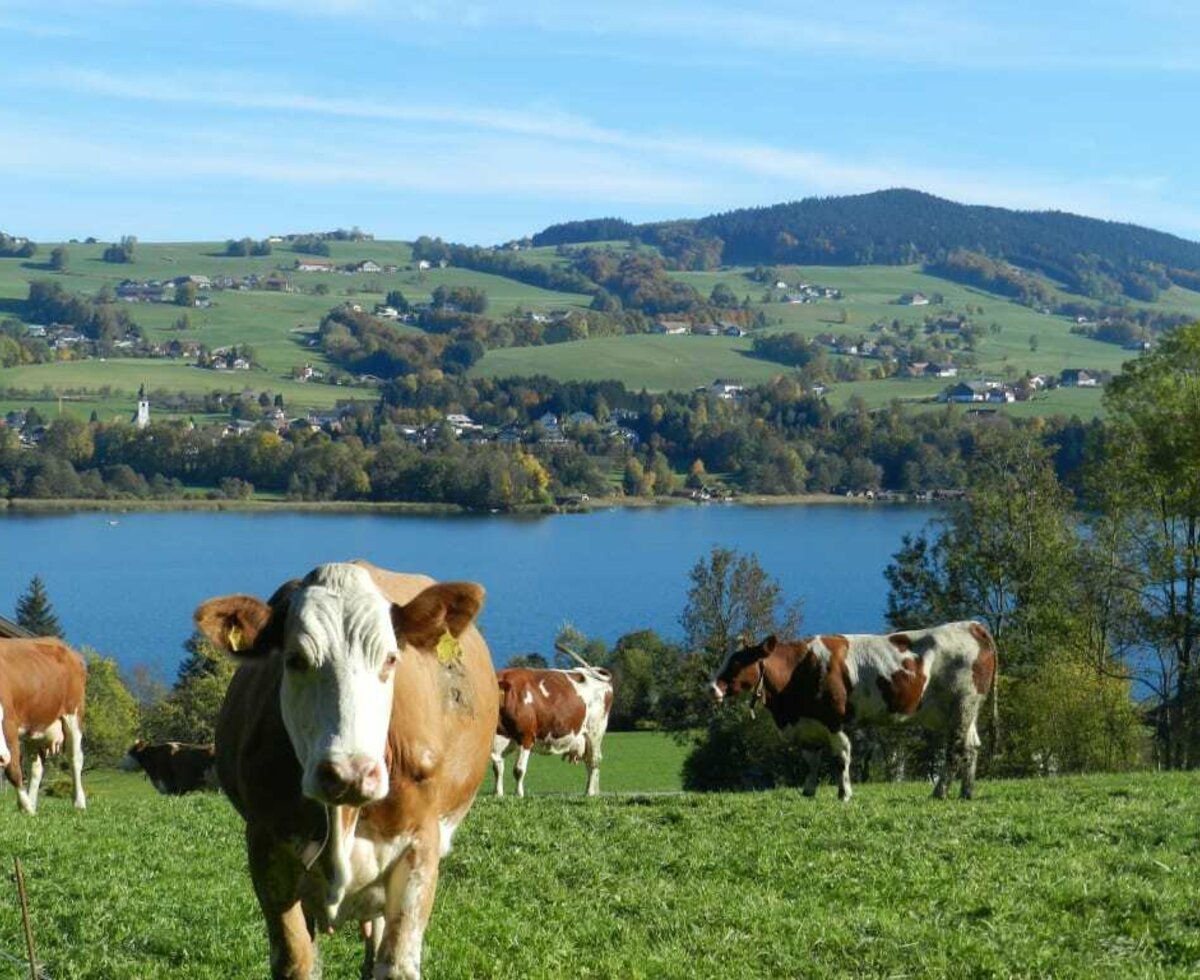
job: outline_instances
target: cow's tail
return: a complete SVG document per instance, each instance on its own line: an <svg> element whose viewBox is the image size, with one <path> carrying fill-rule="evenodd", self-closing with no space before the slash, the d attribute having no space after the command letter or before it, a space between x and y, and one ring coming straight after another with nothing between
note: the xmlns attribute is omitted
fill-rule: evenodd
<svg viewBox="0 0 1200 980"><path fill-rule="evenodd" d="M978 624L981 633L980 640L986 644L993 656L993 665L990 688L992 743L991 754L993 758L998 752L1001 735L998 698L1000 675L1000 666L998 649L993 636L988 628L982 624Z"/></svg>

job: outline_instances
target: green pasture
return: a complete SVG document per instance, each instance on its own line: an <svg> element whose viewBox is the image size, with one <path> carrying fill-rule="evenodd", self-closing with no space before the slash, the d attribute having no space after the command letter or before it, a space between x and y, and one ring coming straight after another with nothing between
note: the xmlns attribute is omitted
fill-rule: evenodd
<svg viewBox="0 0 1200 980"><path fill-rule="evenodd" d="M166 304L131 304L128 311L153 339L197 339L212 347L249 343L254 347L264 375L245 380L249 387L283 391L299 407L325 407L344 392L319 386L290 384L291 370L306 363L328 366L322 354L309 345L322 315L339 302L356 302L369 309L391 289L401 289L412 302L424 302L438 285L481 287L489 297L488 315L497 317L519 308L533 310L588 306L588 296L547 291L502 277L457 268L418 270L412 262L410 246L400 242L332 242L330 260L341 263L370 258L399 270L380 274L300 273L292 269L299 254L278 244L270 257L223 257L223 243L141 243L132 265L110 265L99 259L104 245L68 245L69 271L53 274L46 265L52 244L43 244L34 260L0 259L0 315L17 313L32 278L53 278L69 290L87 294L127 277L165 279L186 273L242 275L284 269L297 291L291 293L212 291L210 308L187 310L192 326L183 332L172 329L184 309ZM1077 367L1118 371L1133 353L1070 333L1071 319L1045 315L998 296L922 273L917 266L781 267L776 271L790 285L803 281L842 289L845 299L802 305L758 302L765 291L776 297L784 291L749 280L749 269L733 267L712 272L670 274L707 295L716 284L725 283L769 318L767 330L860 335L876 320L920 323L928 316L983 308L969 316L989 329L980 343L978 372L996 378ZM491 350L473 370L480 376L544 373L561 380L621 379L633 389L689 389L723 377L755 383L787 372L786 367L748 357L752 338L685 336L629 336L539 347ZM838 386L833 398L859 393L872 405L934 393L946 386L940 382L891 380ZM107 376L105 365L54 364L37 369L36 388L73 389L78 378ZM180 366L166 361L138 361L133 391L140 385L177 389ZM1095 396L1054 397L1003 411L1025 414L1064 410L1095 411ZM1174 287L1153 304L1132 304L1200 317L1200 293ZM944 295L944 304L915 307L898 305L900 295L917 291ZM523 261L550 264L564 262L551 247L518 252ZM204 372L204 383L188 383L183 390L229 387L234 381ZM132 410L132 399L92 398L114 415ZM0 370L0 384L28 387L23 370ZM329 288L326 296L314 292L319 283Z"/></svg>
<svg viewBox="0 0 1200 980"><path fill-rule="evenodd" d="M472 375L500 377L525 374L545 374L560 380L601 380L617 378L633 390L685 390L712 383L717 378L738 379L748 383L761 382L791 371L787 367L750 356L751 342L749 338L712 337L695 335L633 335L621 337L610 337L535 347L491 350L471 370Z"/></svg>
<svg viewBox="0 0 1200 980"><path fill-rule="evenodd" d="M443 863L437 903L426 939L426 978L548 978L977 977L1184 978L1200 972L1198 776L1150 773L982 783L973 803L932 801L924 784L863 784L850 804L841 804L828 786L812 801L793 789L744 794L610 795L479 799ZM47 974L55 978L217 978L265 976L267 943L246 872L240 819L220 795L159 798L139 775L92 773L89 810L76 814L65 799L47 799L36 819L17 814L12 792L0 796L0 853L21 858L27 878L35 939ZM346 926L320 941L325 977L357 977L360 947L356 929ZM6 870L0 952L14 958L24 948L10 875ZM0 976L24 977L19 965L0 957Z"/></svg>

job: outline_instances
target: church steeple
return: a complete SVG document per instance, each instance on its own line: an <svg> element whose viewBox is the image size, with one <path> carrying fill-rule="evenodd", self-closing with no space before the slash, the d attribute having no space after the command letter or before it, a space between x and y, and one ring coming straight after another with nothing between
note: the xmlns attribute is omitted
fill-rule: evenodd
<svg viewBox="0 0 1200 980"><path fill-rule="evenodd" d="M139 388L136 412L132 421L137 429L145 429L150 423L150 403L145 391L145 387L143 383Z"/></svg>

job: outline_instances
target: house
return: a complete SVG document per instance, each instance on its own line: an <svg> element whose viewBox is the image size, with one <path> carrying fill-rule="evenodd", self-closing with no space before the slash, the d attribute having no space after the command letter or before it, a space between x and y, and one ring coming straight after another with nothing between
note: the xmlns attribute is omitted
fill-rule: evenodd
<svg viewBox="0 0 1200 980"><path fill-rule="evenodd" d="M961 382L946 389L939 398L945 402L963 403L982 402L987 398L988 386L981 382Z"/></svg>
<svg viewBox="0 0 1200 980"><path fill-rule="evenodd" d="M1009 388L1001 386L997 386L990 389L987 393L985 399L989 403L1011 403L1016 401L1016 394Z"/></svg>
<svg viewBox="0 0 1200 980"><path fill-rule="evenodd" d="M382 266L376 262L368 259L360 262L352 266L352 271L359 273L378 273L382 271Z"/></svg>
<svg viewBox="0 0 1200 980"><path fill-rule="evenodd" d="M576 427L586 425L595 425L597 420L591 413L584 411L576 411L567 416L564 424L571 427Z"/></svg>
<svg viewBox="0 0 1200 980"><path fill-rule="evenodd" d="M213 283L208 276L192 274L194 275L182 275L171 280L172 284L177 287L185 285L190 283L198 289L210 289Z"/></svg>
<svg viewBox="0 0 1200 980"><path fill-rule="evenodd" d="M1084 369L1064 369L1060 376L1060 382L1063 386L1072 387L1095 387L1099 385L1099 380L1095 375Z"/></svg>
<svg viewBox="0 0 1200 980"><path fill-rule="evenodd" d="M295 260L295 270L303 272L332 272L335 268L335 264L331 261L322 259L305 257Z"/></svg>
<svg viewBox="0 0 1200 980"><path fill-rule="evenodd" d="M726 321L721 321L719 325L723 334L730 337L740 337L745 336L746 332L740 325Z"/></svg>
<svg viewBox="0 0 1200 980"><path fill-rule="evenodd" d="M432 264L427 260L420 260L417 264L417 268L422 271L430 270Z"/></svg>
<svg viewBox="0 0 1200 980"><path fill-rule="evenodd" d="M467 433L482 431L483 426L473 420L467 415L459 413L452 413L445 416L445 421L453 430L457 436L462 436Z"/></svg>
<svg viewBox="0 0 1200 980"><path fill-rule="evenodd" d="M518 445L523 441L524 435L523 431L516 427L506 427L497 434L496 439L498 444L511 447Z"/></svg>
<svg viewBox="0 0 1200 980"><path fill-rule="evenodd" d="M692 333L696 335L713 336L720 336L720 328L714 324L703 324L692 327Z"/></svg>
<svg viewBox="0 0 1200 980"><path fill-rule="evenodd" d="M292 292L292 287L290 281L282 275L272 274L259 282L262 288L269 291L284 292Z"/></svg>
<svg viewBox="0 0 1200 980"><path fill-rule="evenodd" d="M902 295L899 301L901 305L918 306L929 305L930 301L923 293L918 292Z"/></svg>
<svg viewBox="0 0 1200 980"><path fill-rule="evenodd" d="M958 369L953 364L930 362L926 368L926 376L942 378L950 378L957 377Z"/></svg>
<svg viewBox="0 0 1200 980"><path fill-rule="evenodd" d="M716 379L709 387L709 391L718 398L729 400L733 399L745 391L745 386L736 381L725 379Z"/></svg>
<svg viewBox="0 0 1200 980"><path fill-rule="evenodd" d="M691 329L690 322L683 320L660 319L654 324L652 329L654 333L665 335L684 335L689 333Z"/></svg>
<svg viewBox="0 0 1200 980"><path fill-rule="evenodd" d="M397 320L400 315L398 310L390 306L382 304L377 304L374 309L374 315L382 319Z"/></svg>

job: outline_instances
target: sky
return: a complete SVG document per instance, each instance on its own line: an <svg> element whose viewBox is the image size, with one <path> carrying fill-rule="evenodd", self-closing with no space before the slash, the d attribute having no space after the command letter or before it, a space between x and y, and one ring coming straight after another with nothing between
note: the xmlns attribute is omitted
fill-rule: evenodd
<svg viewBox="0 0 1200 980"><path fill-rule="evenodd" d="M146 241L203 240L358 226L384 239L434 235L468 243L495 244L564 220L611 215L641 221L698 216L739 207L905 186L969 203L1068 211L1146 225L1200 240L1200 130L1194 125L1200 87L1200 8L1190 0L972 0L717 3L703 0L461 2L449 0L0 0L0 230L44 241L132 234Z"/></svg>

